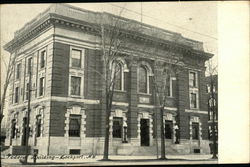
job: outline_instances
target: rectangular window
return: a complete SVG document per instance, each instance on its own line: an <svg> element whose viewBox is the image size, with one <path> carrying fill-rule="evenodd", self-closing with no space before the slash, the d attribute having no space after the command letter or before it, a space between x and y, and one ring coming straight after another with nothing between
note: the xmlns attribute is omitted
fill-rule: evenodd
<svg viewBox="0 0 250 167"><path fill-rule="evenodd" d="M165 138L168 139L172 139L173 124L173 122L171 121L165 120Z"/></svg>
<svg viewBox="0 0 250 167"><path fill-rule="evenodd" d="M197 123L193 122L192 125L192 139L197 140L199 139L199 123Z"/></svg>
<svg viewBox="0 0 250 167"><path fill-rule="evenodd" d="M27 83L26 86L25 96L25 100L28 100L29 92L29 83Z"/></svg>
<svg viewBox="0 0 250 167"><path fill-rule="evenodd" d="M32 72L32 58L28 58L27 61L27 68L26 66L27 70L27 74L30 74L28 73Z"/></svg>
<svg viewBox="0 0 250 167"><path fill-rule="evenodd" d="M12 139L15 138L16 130L16 121L14 120L12 120L12 124L11 133L11 137Z"/></svg>
<svg viewBox="0 0 250 167"><path fill-rule="evenodd" d="M72 137L80 137L80 133L81 121L81 117L80 115L76 115L70 114L69 121L69 136Z"/></svg>
<svg viewBox="0 0 250 167"><path fill-rule="evenodd" d="M121 138L122 136L122 127L123 119L120 117L113 117L113 138Z"/></svg>
<svg viewBox="0 0 250 167"><path fill-rule="evenodd" d="M15 90L15 103L18 103L19 99L19 87L16 87Z"/></svg>
<svg viewBox="0 0 250 167"><path fill-rule="evenodd" d="M146 66L140 66L139 69L139 84L138 82L139 86L139 92L142 93L149 93L147 87L148 89L148 76Z"/></svg>
<svg viewBox="0 0 250 167"><path fill-rule="evenodd" d="M16 70L16 79L20 79L21 67L21 63L19 63L18 65L17 63Z"/></svg>
<svg viewBox="0 0 250 167"><path fill-rule="evenodd" d="M196 79L197 81L196 73L194 72L190 72L189 75L189 86L193 87L197 87L197 83L196 85L197 82Z"/></svg>
<svg viewBox="0 0 250 167"><path fill-rule="evenodd" d="M44 77L42 77L41 79L40 77L39 88L39 96L42 96L44 93Z"/></svg>
<svg viewBox="0 0 250 167"><path fill-rule="evenodd" d="M191 108L197 108L197 97L196 93L191 93L191 97L190 95L191 101Z"/></svg>
<svg viewBox="0 0 250 167"><path fill-rule="evenodd" d="M81 81L81 77L79 77L71 76L71 95L75 95L80 96Z"/></svg>
<svg viewBox="0 0 250 167"><path fill-rule="evenodd" d="M40 68L44 68L45 66L46 52L46 50L42 50L44 51L41 51L40 56Z"/></svg>
<svg viewBox="0 0 250 167"><path fill-rule="evenodd" d="M72 49L71 56L71 67L74 67L81 68L82 53L82 51L80 50Z"/></svg>
<svg viewBox="0 0 250 167"><path fill-rule="evenodd" d="M36 118L36 137L40 137L41 135L41 115L38 115Z"/></svg>
<svg viewBox="0 0 250 167"><path fill-rule="evenodd" d="M166 96L169 96L170 98L171 94L171 82L172 84L171 79L169 76L166 80L165 91L166 89Z"/></svg>

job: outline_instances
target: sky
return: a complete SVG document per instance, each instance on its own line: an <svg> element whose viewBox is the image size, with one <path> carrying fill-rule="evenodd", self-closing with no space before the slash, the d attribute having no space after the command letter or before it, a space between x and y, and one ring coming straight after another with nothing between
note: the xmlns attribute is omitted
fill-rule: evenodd
<svg viewBox="0 0 250 167"><path fill-rule="evenodd" d="M142 17L142 22L148 24L165 29L172 31L181 33L185 37L204 42L204 48L206 52L216 53L217 49L216 39L217 37L217 2L145 2L141 3L135 2L129 2L125 3L70 3L68 4L89 10L98 11L104 11L115 14L119 13L121 9L119 7L125 7L126 9L122 11L122 16L125 17L136 20L141 21L141 10L143 15ZM14 32L22 27L26 23L48 8L51 4L5 4L1 6L1 44L4 44L11 40L14 36ZM209 36L213 38L207 37Z"/></svg>
<svg viewBox="0 0 250 167"><path fill-rule="evenodd" d="M121 16L138 21L175 32L180 33L185 37L200 41L204 43L204 51L214 54L213 61L217 64L217 2L212 2L145 2L141 3L137 2L117 3L68 3L71 5L89 10L101 12L103 11L118 15L123 7L124 9L122 12ZM20 29L28 22L34 18L40 13L47 9L52 4L5 4L1 6L1 84L4 80L5 76L4 72L7 67L3 64L9 59L9 53L3 50L2 46L14 38L14 32ZM4 87L2 83L0 88Z"/></svg>

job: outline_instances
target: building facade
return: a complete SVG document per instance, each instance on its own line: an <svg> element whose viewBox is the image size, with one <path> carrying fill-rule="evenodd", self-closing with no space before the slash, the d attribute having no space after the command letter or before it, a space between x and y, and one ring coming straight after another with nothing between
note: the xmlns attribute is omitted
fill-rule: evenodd
<svg viewBox="0 0 250 167"><path fill-rule="evenodd" d="M171 64L178 57L182 62L175 65L180 69L169 78L167 104L164 111L164 121L166 148L167 153L209 153L208 126L208 119L205 72L205 61L213 56L203 51L203 43L185 38L180 34L167 31L131 20L106 13L93 12L62 4L54 4L15 33L15 38L4 46L6 50L17 56L13 77L10 84L10 92L7 135L5 144L13 149L25 144L25 125L27 121L27 88L29 84L29 71L32 70L31 81L31 100L29 144L32 149L37 149L39 154L87 154L94 153L99 154L103 153L105 126L105 108L102 104L103 98L102 81L102 70L103 72L100 31L100 23L103 19L110 20L117 18L126 25L133 25L133 29L124 28L123 40L126 41L126 46L122 53L119 53L119 67L121 72L114 93L114 97L110 119L110 154L129 155L139 155L156 154L156 145L158 140L160 147L159 128L159 116L154 93L153 84L150 78L155 75L159 75L156 69L167 63ZM105 24L110 25L109 20Z"/></svg>
<svg viewBox="0 0 250 167"><path fill-rule="evenodd" d="M207 95L208 113L208 131L209 135L208 137L210 141L211 153L212 151L212 145L214 141L212 140L215 140L216 144L216 149L218 153L218 149L218 112L218 75L212 75L206 77L207 89ZM215 139L213 139L213 127L214 125L215 135ZM214 104L211 103L215 102L214 103Z"/></svg>

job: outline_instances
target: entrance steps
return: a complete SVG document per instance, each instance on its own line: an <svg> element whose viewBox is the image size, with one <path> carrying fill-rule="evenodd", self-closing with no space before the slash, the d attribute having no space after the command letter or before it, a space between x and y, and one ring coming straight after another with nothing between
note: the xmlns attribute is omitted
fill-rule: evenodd
<svg viewBox="0 0 250 167"><path fill-rule="evenodd" d="M8 155L10 152L10 146L1 146L1 155Z"/></svg>
<svg viewBox="0 0 250 167"><path fill-rule="evenodd" d="M133 155L131 156L143 155L147 156L152 155L157 155L157 150L156 146L136 146L126 145L122 145L117 148L117 155ZM167 145L165 150L166 152L166 154L170 154L172 155L179 154L178 151L171 147L172 146ZM161 150L160 146L158 149L158 154L160 154Z"/></svg>
<svg viewBox="0 0 250 167"><path fill-rule="evenodd" d="M5 149L6 150L1 150L1 154L4 155L9 155L7 154L16 155L25 155L26 151L26 146L4 146L9 148ZM29 155L31 152L31 148L29 145L28 150Z"/></svg>

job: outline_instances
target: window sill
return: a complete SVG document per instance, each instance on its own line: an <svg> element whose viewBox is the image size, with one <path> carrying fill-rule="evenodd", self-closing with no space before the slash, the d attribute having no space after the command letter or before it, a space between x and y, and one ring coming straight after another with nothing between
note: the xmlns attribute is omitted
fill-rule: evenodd
<svg viewBox="0 0 250 167"><path fill-rule="evenodd" d="M190 89L196 90L200 89L197 87L189 86Z"/></svg>
<svg viewBox="0 0 250 167"><path fill-rule="evenodd" d="M70 67L70 69L77 70L84 70L84 68L80 67Z"/></svg>
<svg viewBox="0 0 250 167"><path fill-rule="evenodd" d="M199 111L199 108L194 108L190 107L190 110Z"/></svg>
<svg viewBox="0 0 250 167"><path fill-rule="evenodd" d="M114 90L114 92L121 93L126 93L128 91L122 90Z"/></svg>
<svg viewBox="0 0 250 167"><path fill-rule="evenodd" d="M69 95L69 97L74 98L83 98L83 96L79 95Z"/></svg>
<svg viewBox="0 0 250 167"><path fill-rule="evenodd" d="M40 95L42 96L38 96L37 99L41 99L44 98L44 95Z"/></svg>
<svg viewBox="0 0 250 167"><path fill-rule="evenodd" d="M170 96L166 96L167 98L174 99L176 97Z"/></svg>
<svg viewBox="0 0 250 167"><path fill-rule="evenodd" d="M138 96L139 95L151 96L153 94L145 93L137 92Z"/></svg>
<svg viewBox="0 0 250 167"><path fill-rule="evenodd" d="M192 139L192 141L198 142L200 140L198 139Z"/></svg>
<svg viewBox="0 0 250 167"><path fill-rule="evenodd" d="M69 139L76 140L80 139L82 137L78 136L80 137L73 136L69 136Z"/></svg>
<svg viewBox="0 0 250 167"><path fill-rule="evenodd" d="M18 105L20 103L18 102L14 102L13 105L14 106Z"/></svg>

